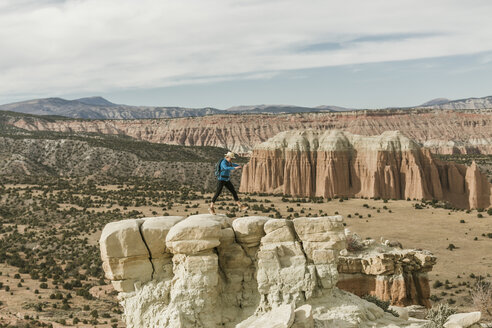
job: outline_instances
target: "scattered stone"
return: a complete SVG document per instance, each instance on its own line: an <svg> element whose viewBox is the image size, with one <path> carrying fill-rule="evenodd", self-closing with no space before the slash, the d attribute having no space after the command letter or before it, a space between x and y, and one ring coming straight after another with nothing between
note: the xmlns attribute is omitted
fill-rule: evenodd
<svg viewBox="0 0 492 328"><path fill-rule="evenodd" d="M312 306L308 304L304 304L306 305L301 306L295 310L294 314L295 314L294 322L291 328L314 328L314 322L312 310Z"/></svg>
<svg viewBox="0 0 492 328"><path fill-rule="evenodd" d="M445 324L444 325L445 328L466 328L471 326L480 321L481 316L481 312L471 312L469 313L459 313L449 316Z"/></svg>
<svg viewBox="0 0 492 328"><path fill-rule="evenodd" d="M274 328L289 328L292 326L294 319L294 308L292 303L288 305L282 305L273 309L265 314L259 317L252 317L245 321L237 325L236 328L267 328L265 327Z"/></svg>
<svg viewBox="0 0 492 328"><path fill-rule="evenodd" d="M406 307L394 306L389 306L389 309L392 310L397 313L400 319L404 320L408 320L409 318L409 311Z"/></svg>

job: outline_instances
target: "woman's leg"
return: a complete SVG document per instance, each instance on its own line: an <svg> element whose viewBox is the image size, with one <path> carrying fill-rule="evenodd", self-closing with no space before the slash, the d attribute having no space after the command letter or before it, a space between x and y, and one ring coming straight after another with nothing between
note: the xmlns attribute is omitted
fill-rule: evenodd
<svg viewBox="0 0 492 328"><path fill-rule="evenodd" d="M233 196L235 201L238 202L239 200L239 198L231 181L226 181L224 185L225 185L227 189L231 192Z"/></svg>
<svg viewBox="0 0 492 328"><path fill-rule="evenodd" d="M213 207L213 205L217 199L220 194L222 190L224 185L224 181L218 180L217 182L217 186L216 191L212 199L211 203L211 207Z"/></svg>
<svg viewBox="0 0 492 328"><path fill-rule="evenodd" d="M242 205L237 194L233 185L230 181L227 181L225 185L227 189L231 192L240 210L244 211L249 208L248 207L247 205Z"/></svg>

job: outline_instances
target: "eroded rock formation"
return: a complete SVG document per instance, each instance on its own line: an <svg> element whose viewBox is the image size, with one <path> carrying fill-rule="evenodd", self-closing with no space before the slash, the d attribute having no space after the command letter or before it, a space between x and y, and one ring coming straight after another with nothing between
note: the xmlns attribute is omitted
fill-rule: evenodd
<svg viewBox="0 0 492 328"><path fill-rule="evenodd" d="M341 216L309 218L298 218L293 221L263 217L245 217L233 219L218 215L195 215L188 217L162 217L119 221L107 225L102 232L100 243L106 277L112 281L124 310L124 318L128 327L250 327L306 327L423 327L422 322L404 320L387 313L372 303L367 302L353 294L338 289L337 259L346 242Z"/></svg>
<svg viewBox="0 0 492 328"><path fill-rule="evenodd" d="M327 113L307 113L271 115L265 114L237 115L217 115L198 117L152 120L51 120L33 117L10 117L7 123L22 129L33 131L90 132L109 134L123 134L142 140L159 143L199 146L214 146L227 148L240 153L248 152L257 145L283 131L313 128L322 131L330 129L342 129L349 132L368 136L381 134L385 131L399 130L407 136L422 144L427 143L433 152L446 154L453 153L479 153L492 154L492 110L475 110L459 111L419 109L409 110L388 110Z"/></svg>
<svg viewBox="0 0 492 328"><path fill-rule="evenodd" d="M387 131L378 136L368 137L335 130L320 131L316 130L284 131L254 148L249 164L243 167L240 191L249 192L281 193L289 195L307 197L333 197L337 196L360 197L378 197L390 199L421 199L446 201L459 208L488 208L492 201L492 186L474 163L470 166L440 161L434 158L429 151L397 131Z"/></svg>
<svg viewBox="0 0 492 328"><path fill-rule="evenodd" d="M359 296L369 295L373 295L383 300L390 300L392 305L405 306L416 304L430 307L430 292L429 281L427 273L431 271L437 259L430 253L425 251L407 250L392 250L381 253L376 253L372 252L342 256L338 259L338 266L339 278L337 286L342 289L349 291Z"/></svg>

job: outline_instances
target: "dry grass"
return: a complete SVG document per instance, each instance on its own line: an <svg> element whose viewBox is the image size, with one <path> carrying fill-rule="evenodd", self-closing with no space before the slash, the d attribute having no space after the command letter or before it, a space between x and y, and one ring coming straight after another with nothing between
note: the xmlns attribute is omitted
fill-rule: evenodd
<svg viewBox="0 0 492 328"><path fill-rule="evenodd" d="M473 303L477 310L481 311L483 315L492 316L492 283L483 279L479 279L476 284L476 285L471 294L471 296Z"/></svg>

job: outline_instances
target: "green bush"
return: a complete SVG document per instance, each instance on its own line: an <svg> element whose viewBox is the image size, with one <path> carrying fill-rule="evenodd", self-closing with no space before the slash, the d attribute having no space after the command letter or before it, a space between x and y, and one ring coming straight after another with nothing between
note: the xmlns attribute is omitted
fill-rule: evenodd
<svg viewBox="0 0 492 328"><path fill-rule="evenodd" d="M367 295L363 297L363 299L369 302L373 303L382 309L386 312L391 314L396 317L400 316L398 314L398 313L390 309L389 310L390 302L391 301L384 301L380 299L375 296L371 295Z"/></svg>
<svg viewBox="0 0 492 328"><path fill-rule="evenodd" d="M433 306L428 312L426 318L429 322L423 327L428 328L443 328L444 323L446 322L449 316L456 313L456 310L452 308L447 304L443 303L438 304Z"/></svg>

